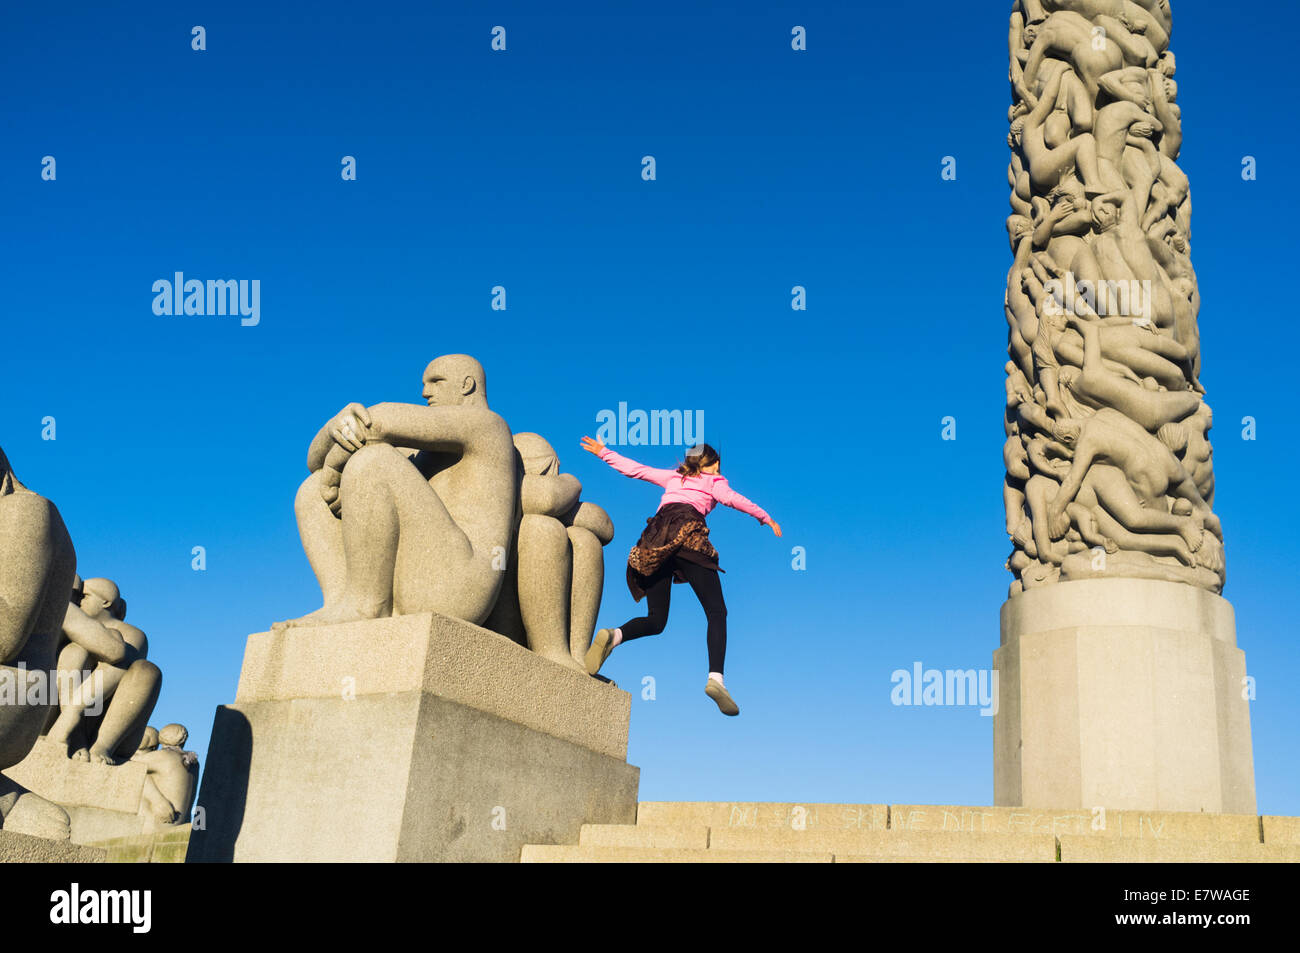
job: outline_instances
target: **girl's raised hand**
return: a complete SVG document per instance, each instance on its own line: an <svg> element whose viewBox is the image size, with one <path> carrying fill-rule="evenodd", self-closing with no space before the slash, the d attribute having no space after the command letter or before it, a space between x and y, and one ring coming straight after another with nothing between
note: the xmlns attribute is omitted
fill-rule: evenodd
<svg viewBox="0 0 1300 953"><path fill-rule="evenodd" d="M780 524L772 520L769 524L771 527L776 537L782 537L782 532Z"/></svg>
<svg viewBox="0 0 1300 953"><path fill-rule="evenodd" d="M593 454L598 455L605 449L605 445L599 441L586 436L581 438L581 445L584 450Z"/></svg>

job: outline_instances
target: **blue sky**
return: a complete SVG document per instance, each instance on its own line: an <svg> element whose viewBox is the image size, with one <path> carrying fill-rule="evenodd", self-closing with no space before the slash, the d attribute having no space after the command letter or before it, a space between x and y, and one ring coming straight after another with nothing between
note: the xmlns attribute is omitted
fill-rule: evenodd
<svg viewBox="0 0 1300 953"><path fill-rule="evenodd" d="M165 675L154 722L183 721L204 754L215 706L233 700L246 635L320 604L294 525L292 502L315 430L348 401L418 400L423 365L438 353L471 352L487 366L489 401L516 429L541 431L616 523L601 623L618 624L633 613L621 561L658 499L654 488L621 478L577 447L604 408L699 410L734 487L767 508L786 530L781 541L744 515L721 509L709 518L731 615L727 679L744 715L724 720L704 695L703 612L681 587L667 632L616 651L606 672L631 690L653 675L656 700L634 697L629 761L642 767L641 798L991 804L993 725L973 708L893 707L890 674L901 667L988 668L1009 578L1001 506L1007 124L1006 5L940 0L926 5L661 3L632 16L609 4L421 3L279 5L233 1L220 4L18 5L0 39L6 122L0 165L5 331L0 441L23 481L58 504L77 544L81 573L116 578ZM1258 694L1251 713L1260 812L1300 815L1295 589L1290 497L1299 433L1289 411L1297 333L1283 280L1294 271L1294 66L1276 52L1297 35L1297 12L1178 0L1174 33L1202 308L1203 381L1215 413L1217 505L1227 536L1229 597ZM151 284L179 270L189 277L259 279L262 320L153 314ZM650 465L672 466L680 447L624 448ZM790 50L792 25L807 27L808 51ZM790 310L792 286L807 288L807 312ZM496 24L507 27L506 53L488 47ZM641 180L641 156L656 157L657 181ZM507 311L490 309L493 286L507 288ZM941 418L956 417L957 440L941 441ZM207 50L190 49L193 25L206 27ZM207 571L191 570L192 547L206 547ZM1258 440L1242 440L1242 417L1257 418ZM57 180L40 179L44 155L56 157ZM1241 179L1245 155L1257 157L1258 180ZM345 155L357 159L356 181L339 177ZM957 159L956 181L940 178L944 156ZM805 547L806 570L793 570L791 547ZM41 439L44 417L56 418L57 440Z"/></svg>

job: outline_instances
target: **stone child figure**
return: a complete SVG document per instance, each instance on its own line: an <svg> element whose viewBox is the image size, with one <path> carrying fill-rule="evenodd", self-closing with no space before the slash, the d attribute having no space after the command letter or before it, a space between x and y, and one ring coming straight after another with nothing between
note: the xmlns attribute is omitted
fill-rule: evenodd
<svg viewBox="0 0 1300 953"><path fill-rule="evenodd" d="M198 758L194 752L182 750L188 738L187 728L178 724L168 724L160 731L150 726L146 730L139 749L131 760L145 764L148 771L142 797L142 809L155 825L185 824L189 822L197 785L199 771Z"/></svg>
<svg viewBox="0 0 1300 953"><path fill-rule="evenodd" d="M59 654L60 714L47 733L48 741L73 749L73 759L113 765L130 757L137 748L161 689L162 673L155 664L147 660L148 642L144 632L125 622L126 606L115 583L102 577L84 580L80 611L68 608L64 631L68 641ZM116 633L121 645L105 644L101 646L86 639L83 616ZM88 713L86 709L104 705L100 718Z"/></svg>
<svg viewBox="0 0 1300 953"><path fill-rule="evenodd" d="M423 374L425 406L384 402L368 408L352 402L321 428L308 451L310 475L298 491L295 507L302 543L323 592L323 608L276 626L321 625L431 611L476 624L486 619L495 602L504 576L497 564L509 551L517 503L515 452L507 422L488 408L484 370L477 360L466 355L445 355L430 363Z"/></svg>

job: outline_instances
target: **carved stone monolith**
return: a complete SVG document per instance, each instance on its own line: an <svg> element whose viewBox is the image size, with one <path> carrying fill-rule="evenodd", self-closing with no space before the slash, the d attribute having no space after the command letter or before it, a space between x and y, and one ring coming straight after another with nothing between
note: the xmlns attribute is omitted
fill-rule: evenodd
<svg viewBox="0 0 1300 953"><path fill-rule="evenodd" d="M1214 480L1197 323L1201 302L1191 258L1189 183L1177 163L1183 139L1166 0L1019 0L1010 22L1011 215L1006 223L1014 259L1007 281L1005 312L1009 326L1004 449L1006 530L1014 547L1006 565L1015 577L1002 613L1002 647L993 655L1001 684L995 727L995 802L1046 807L1103 807L1253 813L1255 806L1244 654L1236 647L1232 607L1220 597L1225 577L1223 531L1213 510Z"/></svg>

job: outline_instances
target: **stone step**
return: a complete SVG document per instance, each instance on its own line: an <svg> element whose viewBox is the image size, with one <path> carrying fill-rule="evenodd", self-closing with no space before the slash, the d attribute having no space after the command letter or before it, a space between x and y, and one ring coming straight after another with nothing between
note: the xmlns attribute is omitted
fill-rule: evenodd
<svg viewBox="0 0 1300 953"><path fill-rule="evenodd" d="M1300 862L1300 818L1172 812L1062 810L1010 807L759 802L640 802L635 825L582 825L577 846L526 846L522 859L528 862L999 862Z"/></svg>
<svg viewBox="0 0 1300 953"><path fill-rule="evenodd" d="M702 826L717 829L729 828L794 829L795 822L810 828L873 830L887 830L888 807L884 804L789 803L782 802L639 802L636 824L657 827Z"/></svg>
<svg viewBox="0 0 1300 953"><path fill-rule="evenodd" d="M1260 820L1264 844L1300 844L1300 818L1263 815Z"/></svg>
<svg viewBox="0 0 1300 953"><path fill-rule="evenodd" d="M1062 835L1146 839L1180 838L1224 842L1258 843L1260 839L1260 819L1254 815L1246 815L1120 810L1057 810L1017 807L891 805L890 812L890 830Z"/></svg>
<svg viewBox="0 0 1300 953"><path fill-rule="evenodd" d="M1147 839L1178 838L1231 842L1259 843L1261 836L1261 819L1254 815L1244 815L1116 810L1103 811L976 806L795 803L785 802L642 802L638 805L637 824L656 828L705 826L712 829L773 830L832 830L855 831L887 830L924 832L1098 836ZM1300 819L1265 817L1264 826L1272 826L1278 839L1300 843Z"/></svg>
<svg viewBox="0 0 1300 953"><path fill-rule="evenodd" d="M710 828L697 825L669 826L623 825L603 825L583 824L578 842L580 847L609 847L705 850L709 845Z"/></svg>
<svg viewBox="0 0 1300 953"><path fill-rule="evenodd" d="M1300 844L1277 844L1195 840L1189 839L1161 839L1100 838L1077 835L1062 835L1060 839L1061 862L1092 863L1281 863L1300 862Z"/></svg>
<svg viewBox="0 0 1300 953"><path fill-rule="evenodd" d="M527 845L522 848L521 863L831 863L831 854L806 851L757 850L753 851L674 848L562 846L548 845Z"/></svg>
<svg viewBox="0 0 1300 953"><path fill-rule="evenodd" d="M875 860L997 862L1035 862L1054 863L1057 859L1056 838L1049 834L968 833L958 836L940 832L836 830L811 828L803 830L767 830L715 829L710 832L710 850L757 851L761 850L808 851L833 854L838 862L842 856Z"/></svg>

